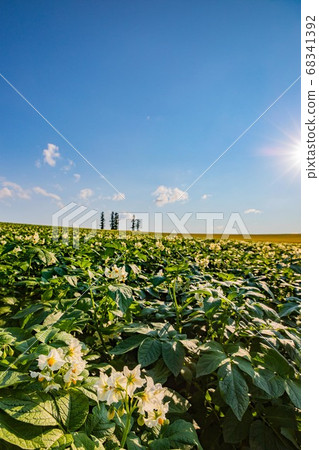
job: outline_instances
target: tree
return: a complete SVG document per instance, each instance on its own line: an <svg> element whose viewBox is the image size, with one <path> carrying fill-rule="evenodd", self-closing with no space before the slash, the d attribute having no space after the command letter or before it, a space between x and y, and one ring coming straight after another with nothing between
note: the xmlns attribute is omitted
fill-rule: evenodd
<svg viewBox="0 0 319 450"><path fill-rule="evenodd" d="M137 232L138 231L139 231L141 223L141 220L140 219L136 219L135 224Z"/></svg>
<svg viewBox="0 0 319 450"><path fill-rule="evenodd" d="M114 217L114 229L117 230L119 229L119 213L115 212Z"/></svg>
<svg viewBox="0 0 319 450"><path fill-rule="evenodd" d="M133 215L133 217L131 221L131 228L133 232L135 229L136 224L135 215Z"/></svg>
<svg viewBox="0 0 319 450"><path fill-rule="evenodd" d="M115 225L114 217L114 213L113 210L111 214L110 225L110 229L113 230L115 229L114 225Z"/></svg>
<svg viewBox="0 0 319 450"><path fill-rule="evenodd" d="M102 210L101 214L100 223L100 227L103 231L105 223L104 213Z"/></svg>

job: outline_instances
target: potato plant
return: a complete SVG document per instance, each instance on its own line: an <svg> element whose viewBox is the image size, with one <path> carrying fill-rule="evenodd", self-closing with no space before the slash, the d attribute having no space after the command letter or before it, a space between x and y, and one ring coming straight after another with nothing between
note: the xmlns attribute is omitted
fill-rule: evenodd
<svg viewBox="0 0 319 450"><path fill-rule="evenodd" d="M155 450L180 449L231 450L235 449L268 450L300 449L300 246L296 244L221 241L167 237L162 239L136 233L121 237L115 232L101 231L90 238L87 231L81 229L79 249L60 240L53 241L50 227L1 224L0 261L0 449L148 449Z"/></svg>

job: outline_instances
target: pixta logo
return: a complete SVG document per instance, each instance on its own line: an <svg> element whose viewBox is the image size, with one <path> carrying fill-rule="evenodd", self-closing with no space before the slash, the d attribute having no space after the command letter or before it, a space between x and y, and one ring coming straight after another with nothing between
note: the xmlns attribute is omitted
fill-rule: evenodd
<svg viewBox="0 0 319 450"><path fill-rule="evenodd" d="M69 245L72 236L72 243L73 247L78 248L80 244L80 227L84 228L88 228L92 229L89 233L85 233L85 241L86 241L95 235L98 225L98 211L93 209L89 209L86 207L73 202L71 202L52 215L52 239L57 242L61 239L63 244Z"/></svg>

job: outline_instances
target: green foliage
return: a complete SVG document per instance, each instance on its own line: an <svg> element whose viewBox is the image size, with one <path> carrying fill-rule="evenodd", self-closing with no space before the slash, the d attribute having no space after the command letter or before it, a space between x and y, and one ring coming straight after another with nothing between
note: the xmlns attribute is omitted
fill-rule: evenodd
<svg viewBox="0 0 319 450"><path fill-rule="evenodd" d="M59 241L52 240L51 228L20 225L1 224L0 256L0 449L119 449L125 428L128 433L124 447L130 450L206 449L211 450L241 449L262 450L286 450L300 448L300 245L290 244L202 240L169 237L158 240L135 232L122 239L116 231L98 231L95 237L86 239L88 231L80 229L80 245L78 249ZM95 386L101 370L108 375L114 370L122 372L124 365L134 369L139 363L143 374L166 387L165 402L169 403L168 420L151 428L141 421L137 409L132 412L131 420L115 405L114 410L104 402L98 402ZM62 349L66 355L73 337L81 341L86 366L76 383L64 383L64 368L57 375L58 388L44 392L47 382L29 374L38 371L38 357L56 349ZM116 230L118 223L118 214L113 213L111 226Z"/></svg>

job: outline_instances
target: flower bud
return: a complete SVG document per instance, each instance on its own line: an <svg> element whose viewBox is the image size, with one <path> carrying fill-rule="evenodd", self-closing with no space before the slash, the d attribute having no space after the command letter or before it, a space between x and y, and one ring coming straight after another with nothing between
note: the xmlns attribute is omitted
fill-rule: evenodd
<svg viewBox="0 0 319 450"><path fill-rule="evenodd" d="M123 414L124 414L125 410L123 405L121 405L118 410L117 412L120 418Z"/></svg>
<svg viewBox="0 0 319 450"><path fill-rule="evenodd" d="M139 426L143 426L144 424L144 417L141 415L140 415L137 420L137 422Z"/></svg>
<svg viewBox="0 0 319 450"><path fill-rule="evenodd" d="M111 420L114 418L115 414L115 410L114 406L111 406L108 411L107 416L108 419Z"/></svg>

